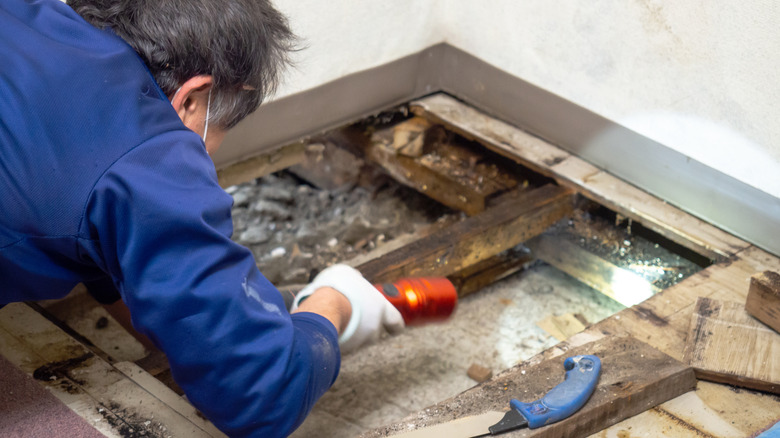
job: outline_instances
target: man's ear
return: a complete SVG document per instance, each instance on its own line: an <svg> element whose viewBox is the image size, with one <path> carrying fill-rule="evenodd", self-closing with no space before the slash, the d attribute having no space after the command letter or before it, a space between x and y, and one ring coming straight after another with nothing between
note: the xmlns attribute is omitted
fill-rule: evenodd
<svg viewBox="0 0 780 438"><path fill-rule="evenodd" d="M200 75L191 78L184 82L178 90L171 98L171 104L185 125L192 130L196 132L202 132L205 120L205 116L207 109L209 92L213 84L212 76L208 75Z"/></svg>

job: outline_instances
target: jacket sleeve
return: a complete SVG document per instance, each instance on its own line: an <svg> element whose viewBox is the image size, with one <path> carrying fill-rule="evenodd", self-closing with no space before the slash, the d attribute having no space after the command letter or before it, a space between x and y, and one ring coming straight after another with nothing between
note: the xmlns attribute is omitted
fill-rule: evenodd
<svg viewBox="0 0 780 438"><path fill-rule="evenodd" d="M231 197L218 186L213 165L196 135L188 131L175 131L149 140L116 161L96 184L85 211L92 249L85 245L84 256L93 260L109 273L131 312L134 326L150 338L168 356L173 376L191 402L219 428L232 437L256 436L271 437L288 435L301 423L316 401L335 381L341 363L336 330L325 318L312 313L288 314L281 295L258 271L250 251L232 241Z"/></svg>

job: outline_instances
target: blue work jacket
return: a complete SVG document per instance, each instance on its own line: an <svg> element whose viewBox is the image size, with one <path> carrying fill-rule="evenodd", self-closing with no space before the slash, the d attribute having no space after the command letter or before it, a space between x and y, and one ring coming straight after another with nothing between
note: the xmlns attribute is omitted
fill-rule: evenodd
<svg viewBox="0 0 780 438"><path fill-rule="evenodd" d="M316 401L335 381L340 364L336 329L324 317L311 313L288 314L278 291L258 271L251 252L232 241L231 198L218 185L214 167L199 136L185 127L137 53L115 34L92 27L66 5L56 0L1 0L0 5L0 305L23 300L55 299L65 296L77 283L110 280L130 309L134 326L167 354L173 376L192 403L229 436L285 436L298 426Z"/></svg>

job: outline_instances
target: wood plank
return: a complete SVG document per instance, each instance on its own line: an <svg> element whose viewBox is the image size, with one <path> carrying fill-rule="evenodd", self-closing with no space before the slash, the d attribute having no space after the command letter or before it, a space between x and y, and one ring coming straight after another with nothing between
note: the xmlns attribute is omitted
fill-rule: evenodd
<svg viewBox="0 0 780 438"><path fill-rule="evenodd" d="M702 297L698 299L690 325L685 353L685 362L690 364L696 372L698 378L780 394L780 365L776 362L780 354L780 335L754 319L747 313L741 303L722 301Z"/></svg>
<svg viewBox="0 0 780 438"><path fill-rule="evenodd" d="M562 185L569 186L585 196L696 252L714 259L727 258L751 245L658 199L572 155L567 152L517 128L483 113L445 94L437 94L411 103L411 109L415 114L422 115L438 123L442 123L464 137L478 141L489 149L516 161L543 175L553 177Z"/></svg>
<svg viewBox="0 0 780 438"><path fill-rule="evenodd" d="M527 264L534 260L530 253L516 248L512 248L497 255L465 268L448 276L461 297L481 290L485 287L519 271Z"/></svg>
<svg viewBox="0 0 780 438"><path fill-rule="evenodd" d="M780 333L780 274L773 271L766 271L752 277L745 307L748 312L753 316L776 331Z"/></svg>
<svg viewBox="0 0 780 438"><path fill-rule="evenodd" d="M346 149L323 137L316 142L309 143L306 147L305 159L301 162L290 167L286 170L320 189L331 191L339 191L348 190L358 184L365 169L365 161Z"/></svg>
<svg viewBox="0 0 780 438"><path fill-rule="evenodd" d="M517 398L526 402L537 399L563 380L563 363L566 357L579 354L596 354L602 361L602 372L597 389L583 408L566 420L537 429L522 429L506 433L506 437L532 437L541 436L580 437L588 435L674 398L695 388L696 384L695 376L690 368L657 350L631 337L616 337L612 336L570 349L564 354L537 363L524 362L495 376L490 380L458 395L412 415L405 421L363 434L365 438L387 436L490 411L502 411L508 409L510 398Z"/></svg>
<svg viewBox="0 0 780 438"><path fill-rule="evenodd" d="M571 191L552 185L548 185L523 194L509 196L501 203L479 215L464 220L378 258L356 267L369 280L375 282L389 281L408 276L446 276L464 269L510 248L542 232L553 223L572 211L573 205Z"/></svg>
<svg viewBox="0 0 780 438"><path fill-rule="evenodd" d="M224 188L250 181L302 162L305 158L305 144L301 142L288 145L267 153L248 158L236 163L217 170L217 175L220 186Z"/></svg>
<svg viewBox="0 0 780 438"><path fill-rule="evenodd" d="M780 269L780 259L756 247L751 247L728 260L717 263L691 276L640 304L628 308L594 326L591 330L600 330L610 333L624 333L629 334L678 359L683 360L686 339L694 306L698 297L709 297L715 299L745 303L750 277L756 273L769 269Z"/></svg>
<svg viewBox="0 0 780 438"><path fill-rule="evenodd" d="M554 165L552 169L561 185L577 188L586 197L618 213L639 223L672 241L714 260L727 258L751 245L719 229L612 175L599 169L579 158L572 156Z"/></svg>

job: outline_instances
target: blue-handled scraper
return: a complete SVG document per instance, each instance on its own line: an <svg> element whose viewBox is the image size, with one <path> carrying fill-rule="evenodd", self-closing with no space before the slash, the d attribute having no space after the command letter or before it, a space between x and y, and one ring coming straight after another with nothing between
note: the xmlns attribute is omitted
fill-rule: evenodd
<svg viewBox="0 0 780 438"><path fill-rule="evenodd" d="M557 422L571 416L585 404L595 390L601 370L601 363L598 357L591 355L580 355L567 358L564 363L566 373L565 380L547 393L540 399L527 404L512 398L509 412L490 412L408 432L392 436L396 438L469 438L496 435L526 426L533 429Z"/></svg>

